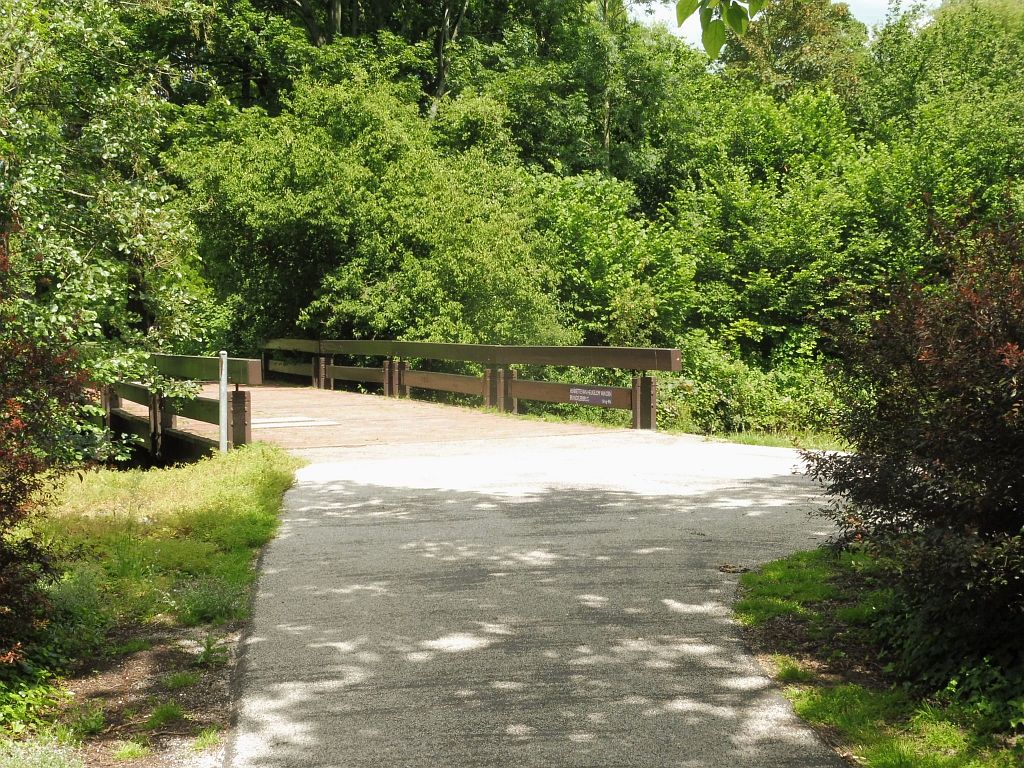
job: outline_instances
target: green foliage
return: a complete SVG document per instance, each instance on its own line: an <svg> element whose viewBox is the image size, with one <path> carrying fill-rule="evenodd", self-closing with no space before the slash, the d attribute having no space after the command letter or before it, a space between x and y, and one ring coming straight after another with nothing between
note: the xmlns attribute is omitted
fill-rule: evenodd
<svg viewBox="0 0 1024 768"><path fill-rule="evenodd" d="M837 732L862 764L876 768L908 768L921 766L939 768L1013 768L1020 759L1010 748L999 749L989 744L958 723L955 715L924 703L916 703L900 691L875 691L856 684L836 685L787 690L798 714L810 722Z"/></svg>
<svg viewBox="0 0 1024 768"><path fill-rule="evenodd" d="M277 449L258 444L182 467L144 471L96 470L65 480L58 490L56 507L35 525L64 567L64 575L46 587L53 614L39 641L25 652L35 664L52 669L65 669L102 648L109 629L116 623L145 622L168 610L182 624L220 623L245 616L248 590L253 578L253 554L275 531L281 496L291 482L295 461ZM139 644L117 649L121 654L141 649Z"/></svg>
<svg viewBox="0 0 1024 768"><path fill-rule="evenodd" d="M682 379L665 376L659 383L659 419L667 426L705 433L793 433L827 431L837 405L832 389L820 368L814 361L793 362L767 372L745 362L699 330L686 335L679 344L683 353Z"/></svg>
<svg viewBox="0 0 1024 768"><path fill-rule="evenodd" d="M65 348L66 338L35 327L19 310L17 298L17 276L11 267L9 232L0 228L0 360L4 361L0 369L0 675L10 664L23 662L22 645L33 640L46 620L46 604L40 589L40 580L55 573L50 558L28 527L42 500L47 477L75 467L90 451L96 431L85 428L80 420L91 414L85 389L87 379L78 354Z"/></svg>
<svg viewBox="0 0 1024 768"><path fill-rule="evenodd" d="M221 284L232 287L241 344L252 349L262 337L296 329L345 336L395 336L430 341L499 342L515 339L554 343L569 340L544 289L554 279L537 255L542 243L532 225L533 186L529 177L520 171L496 165L477 149L452 157L433 147L433 137L399 89L367 81L363 79L330 87L310 82L300 84L284 113L274 119L248 114L237 117L239 141L222 142L172 158L172 163L207 202L203 212L205 248L224 264Z"/></svg>
<svg viewBox="0 0 1024 768"><path fill-rule="evenodd" d="M1024 503L1019 479L1024 473L1024 452L1019 381L1024 375L1024 266L1017 219L1008 215L996 229L987 225L938 240L947 278L928 286L897 286L866 333L857 328L842 336L847 405L839 432L857 448L855 453L810 456L812 472L836 499L825 512L847 535L870 542L896 580L894 600L874 623L883 634L893 670L923 689L943 689L951 679L972 681L968 687L954 686L970 702L1024 700L1024 667L1019 640L1024 632ZM1006 728L1019 714L1015 707L987 707L996 728Z"/></svg>
<svg viewBox="0 0 1024 768"><path fill-rule="evenodd" d="M152 642L146 639L136 638L115 646L108 650L108 655L113 657L132 654L152 648Z"/></svg>
<svg viewBox="0 0 1024 768"><path fill-rule="evenodd" d="M860 97L864 70L868 63L867 28L856 20L845 3L835 3L830 0L773 0L752 24L746 34L738 33L729 43L721 59L744 78L750 78L775 94L788 96L809 85L832 90L848 105L855 104Z"/></svg>
<svg viewBox="0 0 1024 768"><path fill-rule="evenodd" d="M65 670L74 666L78 660L90 656L103 646L106 637L116 618L104 590L104 574L100 568L90 563L75 563L58 578L45 585L45 593L50 605L50 616L44 632L44 641L31 650L30 658L36 665L49 670Z"/></svg>
<svg viewBox="0 0 1024 768"><path fill-rule="evenodd" d="M59 704L68 697L68 693L63 689L48 682L43 676L39 675L34 680L18 680L7 682L0 680L0 739L12 735L16 736L40 728L53 713Z"/></svg>
<svg viewBox="0 0 1024 768"><path fill-rule="evenodd" d="M766 629L758 644L766 644L777 680L788 684L785 693L799 715L817 727L828 729L838 747L860 764L871 766L936 766L940 768L1007 768L1019 764L1020 748L991 738L992 713L1019 706L1019 701L998 697L1009 692L993 686L994 667L972 669L974 679L989 678L977 689L999 694L966 705L967 697L958 696L952 687L943 692L915 691L884 678L874 662L889 630L863 632L864 623L872 624L891 603L892 591L878 585L887 581L886 570L871 551L859 547L845 553L825 550L800 553L765 566L761 573L744 574L743 598L758 604L781 595L792 598L801 610L781 613L782 623ZM827 583L828 593L815 595L804 587L808 584ZM767 614L760 623L770 625L774 618ZM822 674L814 674L807 669L812 663Z"/></svg>
<svg viewBox="0 0 1024 768"><path fill-rule="evenodd" d="M211 623L219 624L227 621L243 618L246 613L246 605L248 594L247 585L232 583L223 578L211 577L203 577L182 582L175 590L171 604L182 624L189 626Z"/></svg>
<svg viewBox="0 0 1024 768"><path fill-rule="evenodd" d="M638 203L630 186L594 174L566 180L551 178L543 195L535 202L541 213L538 221L548 247L547 261L559 277L557 291L561 306L586 344L621 346L644 346L666 343L683 329L675 324L685 316L687 306L694 303L693 275L695 270L693 257L685 251L687 243L668 227L630 218Z"/></svg>
<svg viewBox="0 0 1024 768"><path fill-rule="evenodd" d="M798 662L789 656L778 654L772 656L771 661L774 668L774 676L779 682L786 683L804 683L815 679L814 673L806 669Z"/></svg>
<svg viewBox="0 0 1024 768"><path fill-rule="evenodd" d="M208 633L205 637L203 641L202 647L196 659L196 663L200 666L210 668L215 668L223 666L227 663L229 656L229 652L212 633Z"/></svg>
<svg viewBox="0 0 1024 768"><path fill-rule="evenodd" d="M677 19L679 26L695 12L699 10L702 29L702 43L710 59L716 59L726 41L727 29L740 36L744 35L751 21L770 0L745 0L741 2L734 0L676 0Z"/></svg>
<svg viewBox="0 0 1024 768"><path fill-rule="evenodd" d="M90 2L3 0L0 16L3 31L6 80L0 94L0 210L0 226L9 249L18 314L38 332L62 337L66 343L104 341L100 358L132 344L200 344L211 307L198 275L189 231L175 211L174 193L160 178L151 160L160 142L164 119L151 72L126 46L132 32L121 23L115 6L96 0Z"/></svg>
<svg viewBox="0 0 1024 768"><path fill-rule="evenodd" d="M77 707L62 717L62 724L71 738L78 740L101 733L106 725L106 717L102 705L96 702Z"/></svg>
<svg viewBox="0 0 1024 768"><path fill-rule="evenodd" d="M221 739L219 730L211 727L202 730L194 739L191 746L194 751L203 751L211 748L219 744Z"/></svg>

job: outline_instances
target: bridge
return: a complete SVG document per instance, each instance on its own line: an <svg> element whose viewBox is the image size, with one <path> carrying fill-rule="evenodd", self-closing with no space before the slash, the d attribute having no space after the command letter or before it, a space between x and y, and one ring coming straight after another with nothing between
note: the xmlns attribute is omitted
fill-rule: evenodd
<svg viewBox="0 0 1024 768"><path fill-rule="evenodd" d="M338 367L316 350L306 360L259 364L316 384L249 386L251 438L276 442L308 460L286 497L281 530L263 556L252 621L243 642L237 727L227 748L227 768L437 768L582 767L837 768L845 764L801 722L746 648L730 613L740 571L823 541L832 532L807 514L821 503L814 485L794 473L799 456L788 450L726 444L648 430L526 420L505 413L333 390L326 383ZM384 390L418 380L382 363L378 385ZM211 425L182 423L175 426L209 430Z"/></svg>
<svg viewBox="0 0 1024 768"><path fill-rule="evenodd" d="M532 401L631 411L633 429L657 429L657 386L651 371L680 371L680 350L645 348L511 346L388 341L273 339L264 344L262 359L226 359L222 367L216 358L153 354L151 361L157 372L165 378L209 382L223 378L218 386L207 383L196 398L170 398L138 382L123 382L109 389L104 398L107 422L114 432L132 435L151 453L170 460L199 456L216 448L222 441L225 448L260 439L294 449L415 440L418 433L434 434L439 425L432 409L384 402L379 399L323 393L348 384L377 388L388 398L410 398L414 391L459 396L500 412L518 414L521 402ZM575 367L595 371L633 371L630 387L591 381L550 381L520 376L520 369L538 377L543 366ZM453 423L452 412L441 418L445 432L486 428L496 435L533 433L538 430L512 420L502 422L463 415ZM438 362L478 368L473 374L429 370L429 365ZM270 384L282 380L309 385L302 390Z"/></svg>

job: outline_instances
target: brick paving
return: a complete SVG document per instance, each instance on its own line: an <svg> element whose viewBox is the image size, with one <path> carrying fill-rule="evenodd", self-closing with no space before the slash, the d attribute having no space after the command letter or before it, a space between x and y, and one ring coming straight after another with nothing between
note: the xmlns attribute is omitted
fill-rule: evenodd
<svg viewBox="0 0 1024 768"><path fill-rule="evenodd" d="M608 428L591 424L547 422L471 408L445 405L401 398L299 387L274 385L248 388L252 398L253 440L275 443L289 450L435 442L461 442L469 440L537 437L607 432ZM214 439L217 435L217 426L180 418L178 427ZM207 397L217 397L216 385L206 385L202 394Z"/></svg>

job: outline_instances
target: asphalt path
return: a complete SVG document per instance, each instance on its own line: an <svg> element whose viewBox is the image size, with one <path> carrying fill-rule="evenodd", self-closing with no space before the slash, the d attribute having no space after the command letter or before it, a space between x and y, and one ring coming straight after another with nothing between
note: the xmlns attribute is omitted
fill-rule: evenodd
<svg viewBox="0 0 1024 768"><path fill-rule="evenodd" d="M606 431L595 434L304 451L309 462L286 497L282 529L266 550L241 668L238 724L226 758L229 768L310 768L633 767L810 768L845 765L800 721L745 648L730 612L740 570L819 543L830 534L824 522L807 514L821 503L813 485L793 472L799 457L790 450L724 444L650 433Z"/></svg>

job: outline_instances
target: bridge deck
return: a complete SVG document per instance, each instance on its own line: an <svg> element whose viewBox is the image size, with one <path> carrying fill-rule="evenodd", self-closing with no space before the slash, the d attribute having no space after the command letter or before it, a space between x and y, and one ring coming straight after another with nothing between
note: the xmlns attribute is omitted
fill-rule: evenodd
<svg viewBox="0 0 1024 768"><path fill-rule="evenodd" d="M597 425L544 422L474 409L372 395L290 386L262 386L249 388L252 394L253 440L275 443L289 450L430 442L458 442L482 438L497 439L582 434L608 430ZM217 426L187 419L179 419L179 427L206 437L217 438ZM216 398L216 385L206 385L203 395Z"/></svg>

